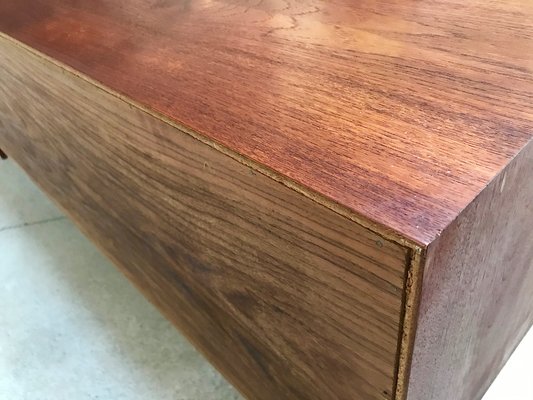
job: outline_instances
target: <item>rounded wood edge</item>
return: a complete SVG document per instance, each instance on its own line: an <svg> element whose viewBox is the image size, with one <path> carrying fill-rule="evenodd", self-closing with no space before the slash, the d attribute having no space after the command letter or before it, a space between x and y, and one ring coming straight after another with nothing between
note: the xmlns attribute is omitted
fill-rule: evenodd
<svg viewBox="0 0 533 400"><path fill-rule="evenodd" d="M422 247L426 247L429 243L421 243L400 233L378 223L342 205L311 189L306 187L279 173L238 153L233 150L210 139L179 123L158 112L151 109L121 94L67 65L19 41L0 31L0 40L5 40L24 49L37 57L42 61L52 63L66 72L70 73L123 101L130 106L140 110L207 145L246 166L274 180L316 202L338 214L343 216L380 236L386 240L390 241L412 250L416 251Z"/></svg>
<svg viewBox="0 0 533 400"><path fill-rule="evenodd" d="M404 290L404 295L401 320L399 338L396 374L396 380L394 384L393 395L393 400L407 400L407 395L410 371L416 332L419 307L423 276L424 265L426 250L420 247L412 250L410 260L407 267Z"/></svg>

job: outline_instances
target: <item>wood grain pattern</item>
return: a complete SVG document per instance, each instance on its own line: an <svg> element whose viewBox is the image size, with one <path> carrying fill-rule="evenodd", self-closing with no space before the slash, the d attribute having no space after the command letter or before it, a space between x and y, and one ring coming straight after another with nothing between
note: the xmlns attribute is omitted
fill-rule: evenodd
<svg viewBox="0 0 533 400"><path fill-rule="evenodd" d="M124 272L127 276L176 324L241 391L251 399L392 399L394 389L405 274L410 252L251 169L97 87L6 38L0 40L0 140L12 157L55 199Z"/></svg>
<svg viewBox="0 0 533 400"><path fill-rule="evenodd" d="M533 325L533 142L531 142L490 185L461 215L428 250L423 282L422 294L409 391L409 400L479 400L529 328Z"/></svg>
<svg viewBox="0 0 533 400"><path fill-rule="evenodd" d="M42 185L163 312L248 396L255 399L325 399L478 400L532 320L533 164L533 2L526 0L419 0L339 1L247 0L192 1L186 0L2 0L0 12L0 144ZM20 43L42 52L38 56Z"/></svg>
<svg viewBox="0 0 533 400"><path fill-rule="evenodd" d="M309 195L340 204L347 213L352 213L417 243L428 245L476 196L533 135L533 32L533 2L526 0L487 1L483 0L391 0L369 1L221 0L217 1L163 0L3 0L0 4L0 30L82 72L126 96L293 182Z"/></svg>

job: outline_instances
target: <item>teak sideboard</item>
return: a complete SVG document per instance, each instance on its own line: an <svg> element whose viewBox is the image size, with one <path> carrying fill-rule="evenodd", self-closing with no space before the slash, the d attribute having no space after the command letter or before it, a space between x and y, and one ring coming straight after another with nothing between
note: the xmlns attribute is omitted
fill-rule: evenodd
<svg viewBox="0 0 533 400"><path fill-rule="evenodd" d="M533 2L526 0L481 1L385 0L380 1L246 0L1 0L0 5L0 148L17 162L127 276L247 398L261 400L479 400L533 321Z"/></svg>

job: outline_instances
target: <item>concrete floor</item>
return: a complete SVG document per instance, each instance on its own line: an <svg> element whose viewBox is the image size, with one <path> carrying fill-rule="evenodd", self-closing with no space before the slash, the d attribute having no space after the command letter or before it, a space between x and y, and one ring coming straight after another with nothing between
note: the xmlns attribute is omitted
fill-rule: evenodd
<svg viewBox="0 0 533 400"><path fill-rule="evenodd" d="M0 400L228 400L241 398L235 391L207 362L129 283L61 213L47 199L11 160L0 162ZM515 353L483 400L533 400L533 331Z"/></svg>

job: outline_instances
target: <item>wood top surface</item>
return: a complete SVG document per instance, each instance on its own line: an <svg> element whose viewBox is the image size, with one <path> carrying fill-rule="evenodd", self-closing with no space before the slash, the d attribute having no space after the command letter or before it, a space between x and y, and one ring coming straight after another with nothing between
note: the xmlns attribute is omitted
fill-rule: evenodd
<svg viewBox="0 0 533 400"><path fill-rule="evenodd" d="M415 1L411 0L325 1L230 0L224 1L134 0L1 0L0 5L0 31L77 70L113 90L257 164L291 180L312 193L340 204L343 208L418 243L429 244L533 136L533 2L526 0L489 1L483 0Z"/></svg>

